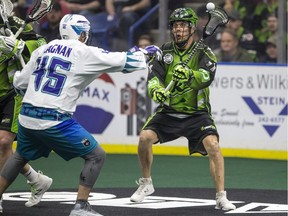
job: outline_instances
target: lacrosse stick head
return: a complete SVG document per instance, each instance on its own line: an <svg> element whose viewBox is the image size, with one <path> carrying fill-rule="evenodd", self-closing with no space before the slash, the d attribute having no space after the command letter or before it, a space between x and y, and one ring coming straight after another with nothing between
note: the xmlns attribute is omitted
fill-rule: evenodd
<svg viewBox="0 0 288 216"><path fill-rule="evenodd" d="M13 10L14 9L13 4L10 0L1 0L0 3L0 13L2 20L0 20L0 24L1 22L5 22L4 23L8 28L10 28L9 22L8 19L9 17L13 16L14 13Z"/></svg>
<svg viewBox="0 0 288 216"><path fill-rule="evenodd" d="M205 27L204 26L203 36L204 40L205 38L211 36L216 30L219 26L222 26L228 23L229 19L228 15L227 14L223 9L219 8L215 8L214 10L210 10L208 11L209 15L209 19Z"/></svg>
<svg viewBox="0 0 288 216"><path fill-rule="evenodd" d="M14 12L13 11L14 7L12 2L9 0L2 0L0 1L1 13L1 17L2 15L2 7L3 9L4 14L8 17L13 16Z"/></svg>
<svg viewBox="0 0 288 216"><path fill-rule="evenodd" d="M35 3L31 9L26 17L26 18L25 22L27 23L36 21L40 19L49 12L51 11L52 7L52 0L36 0Z"/></svg>

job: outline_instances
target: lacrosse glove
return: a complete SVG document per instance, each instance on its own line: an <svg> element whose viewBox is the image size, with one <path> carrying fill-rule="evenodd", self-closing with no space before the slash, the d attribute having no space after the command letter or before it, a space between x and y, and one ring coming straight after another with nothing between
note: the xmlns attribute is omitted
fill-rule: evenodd
<svg viewBox="0 0 288 216"><path fill-rule="evenodd" d="M179 64L175 66L173 70L172 78L174 81L185 82L186 82L186 83L191 81L192 80L194 76L192 70L186 66L184 66L180 64Z"/></svg>
<svg viewBox="0 0 288 216"><path fill-rule="evenodd" d="M128 50L131 52L141 51L146 57L147 62L150 62L154 60L155 57L157 61L161 61L162 59L163 52L162 51L158 46L154 45L150 45L146 47L145 48L145 49L137 47L139 46L134 46Z"/></svg>
<svg viewBox="0 0 288 216"><path fill-rule="evenodd" d="M165 89L161 87L162 88L155 89L152 93L152 98L156 103L160 103L160 104L165 102L168 97L168 93L166 93Z"/></svg>
<svg viewBox="0 0 288 216"><path fill-rule="evenodd" d="M5 29L5 32L7 36L0 35L0 55L4 55L9 59L15 55L16 56L21 55L22 52L25 46L25 42L20 39L21 40L16 39L14 36L14 35L10 29Z"/></svg>
<svg viewBox="0 0 288 216"><path fill-rule="evenodd" d="M150 63L150 61L154 60L155 57L157 61L161 61L162 59L163 53L162 51L158 46L154 45L150 45L146 47L145 48L146 53L147 51L146 57L147 55L147 59Z"/></svg>

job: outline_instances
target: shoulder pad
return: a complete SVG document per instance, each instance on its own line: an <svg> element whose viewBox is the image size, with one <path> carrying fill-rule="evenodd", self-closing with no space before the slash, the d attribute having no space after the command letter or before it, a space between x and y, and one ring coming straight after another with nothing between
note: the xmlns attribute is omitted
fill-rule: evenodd
<svg viewBox="0 0 288 216"><path fill-rule="evenodd" d="M170 50L173 49L173 42L166 42L168 43L164 43L161 47L162 51Z"/></svg>

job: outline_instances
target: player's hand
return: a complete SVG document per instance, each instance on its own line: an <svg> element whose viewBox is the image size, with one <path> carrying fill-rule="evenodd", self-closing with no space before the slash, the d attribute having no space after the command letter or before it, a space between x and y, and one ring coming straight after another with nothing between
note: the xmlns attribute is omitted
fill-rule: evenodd
<svg viewBox="0 0 288 216"><path fill-rule="evenodd" d="M154 45L150 45L146 47L145 48L145 49L137 47L139 46L134 46L128 50L131 52L133 52L140 51L145 54L147 61L147 62L151 62L155 57L157 61L161 61L162 59L163 52L162 51L158 46Z"/></svg>
<svg viewBox="0 0 288 216"><path fill-rule="evenodd" d="M162 59L163 53L162 51L158 46L154 45L150 45L146 47L145 48L146 53L147 57L147 59L150 63L151 60L154 60L155 57L157 61L161 61Z"/></svg>
<svg viewBox="0 0 288 216"><path fill-rule="evenodd" d="M161 103L160 104L165 102L168 97L168 95L165 90L164 88L161 88L154 90L152 95L152 99L157 103Z"/></svg>
<svg viewBox="0 0 288 216"><path fill-rule="evenodd" d="M174 81L187 82L192 78L193 74L190 69L186 66L184 66L180 64L179 64L175 66L173 70L172 78Z"/></svg>
<svg viewBox="0 0 288 216"><path fill-rule="evenodd" d="M15 55L21 55L22 52L25 46L25 42L21 40L15 39L14 35L10 29L5 29L5 32L6 36L0 35L0 51L1 55L5 55L8 59Z"/></svg>

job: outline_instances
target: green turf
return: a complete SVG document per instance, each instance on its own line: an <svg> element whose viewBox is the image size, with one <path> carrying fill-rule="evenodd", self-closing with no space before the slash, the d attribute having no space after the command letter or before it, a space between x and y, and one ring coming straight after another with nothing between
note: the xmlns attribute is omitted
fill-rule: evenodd
<svg viewBox="0 0 288 216"><path fill-rule="evenodd" d="M225 158L226 172L226 188L253 189L264 189L287 190L287 161L262 160L256 159L232 158ZM210 177L209 168L209 162L208 157L178 156L163 156L155 155L154 160L152 174L155 187L182 187L205 188L213 188L214 186ZM128 187L136 188L135 180L139 178L140 174L137 155L126 155L108 154L106 161L95 187L102 188L116 188L120 187L124 188ZM71 188L77 188L78 182L78 177L83 165L83 159L74 159L68 162L56 155L52 153L49 158L44 158L31 162L34 169L40 169L45 173L54 179L52 189ZM20 175L8 190L27 190L27 186L24 177Z"/></svg>

